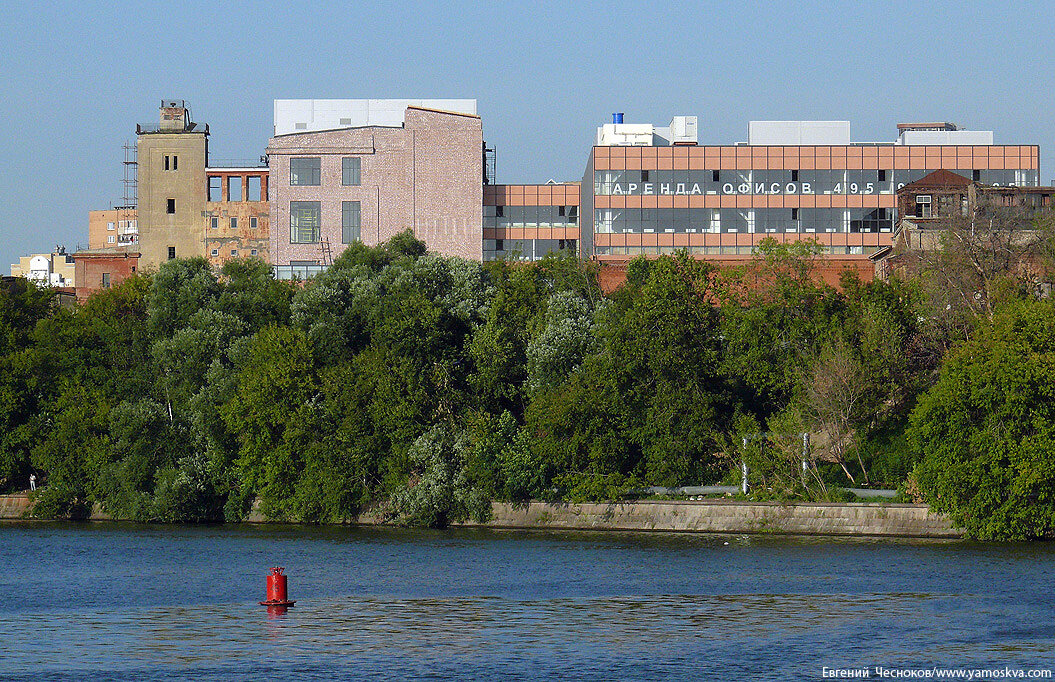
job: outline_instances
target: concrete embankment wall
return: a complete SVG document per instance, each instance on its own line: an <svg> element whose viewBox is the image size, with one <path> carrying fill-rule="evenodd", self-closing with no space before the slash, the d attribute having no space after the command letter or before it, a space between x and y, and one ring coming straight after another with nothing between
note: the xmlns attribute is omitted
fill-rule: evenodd
<svg viewBox="0 0 1055 682"><path fill-rule="evenodd" d="M853 503L804 503L748 502L717 500L680 501L643 501L620 503L588 503L570 504L534 502L524 505L496 503L493 508L493 518L486 526L502 528L527 528L734 533L768 533L956 538L962 536L947 517L931 512L926 505Z"/></svg>
<svg viewBox="0 0 1055 682"><path fill-rule="evenodd" d="M923 537L930 538L958 538L962 535L945 516L931 512L925 505L854 503L803 503L749 502L718 500L675 500L607 503L554 503L534 502L523 505L493 503L492 519L484 524L467 523L461 525L500 528L635 531L662 531L728 533L776 533L822 535ZM25 518L32 505L26 494L0 496L0 520ZM378 520L365 515L357 521L364 525L378 525ZM265 521L258 513L250 517L250 522ZM99 509L92 519L107 520Z"/></svg>

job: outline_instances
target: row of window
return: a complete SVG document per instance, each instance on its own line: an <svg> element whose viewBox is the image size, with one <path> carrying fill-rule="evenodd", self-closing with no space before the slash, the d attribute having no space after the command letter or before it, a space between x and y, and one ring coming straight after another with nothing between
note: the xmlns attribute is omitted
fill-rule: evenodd
<svg viewBox="0 0 1055 682"><path fill-rule="evenodd" d="M747 195L892 194L905 185L920 179L934 170L832 170L595 170L594 195ZM999 170L975 169L954 172L981 183L1005 186L1036 186L1039 182L1038 171L1025 169Z"/></svg>
<svg viewBox="0 0 1055 682"><path fill-rule="evenodd" d="M847 209L841 208L721 209L695 208L667 209L634 208L630 209L596 209L593 229L595 233L741 233L882 232L892 231L895 219L894 210L886 208L863 208Z"/></svg>
<svg viewBox="0 0 1055 682"><path fill-rule="evenodd" d="M290 159L290 186L321 186L321 157L295 157ZM357 157L342 157L342 186L359 186L361 182L361 159Z"/></svg>
<svg viewBox="0 0 1055 682"><path fill-rule="evenodd" d="M542 259L546 254L567 251L577 254L577 240L570 239L485 239L483 243L483 260L495 260L500 258L508 260L521 260L528 261Z"/></svg>
<svg viewBox="0 0 1055 682"><path fill-rule="evenodd" d="M290 206L290 243L318 243L321 239L321 201L291 201ZM361 240L361 203L357 201L343 201L341 211L342 243L347 244Z"/></svg>
<svg viewBox="0 0 1055 682"><path fill-rule="evenodd" d="M233 202L247 201L256 202L263 200L262 177L257 175L249 175L243 188L242 176L232 176L225 178L217 175L208 177L207 200L211 202L218 202L223 201L223 185L226 178L227 185L227 200Z"/></svg>
<svg viewBox="0 0 1055 682"><path fill-rule="evenodd" d="M672 254L680 250L686 250L690 253L705 255L752 255L757 253L757 246L747 245L727 246L694 246L684 247L662 246L595 246L595 255L607 255L626 256ZM822 253L834 255L868 255L877 251L881 247L875 246L838 246L828 245L822 247Z"/></svg>
<svg viewBox="0 0 1055 682"><path fill-rule="evenodd" d="M254 216L249 218L249 227L254 230L258 228L258 218ZM210 227L213 229L219 229L219 217L213 216L210 220ZM238 217L230 217L229 222L231 230L238 229Z"/></svg>
<svg viewBox="0 0 1055 682"><path fill-rule="evenodd" d="M484 227L504 227L529 225L561 227L578 224L578 206L500 206L484 206Z"/></svg>
<svg viewBox="0 0 1055 682"><path fill-rule="evenodd" d="M219 257L219 249L211 249L211 257ZM239 255L237 249L230 249L230 257L236 257ZM258 255L258 250L254 248L250 250L250 255L254 257Z"/></svg>

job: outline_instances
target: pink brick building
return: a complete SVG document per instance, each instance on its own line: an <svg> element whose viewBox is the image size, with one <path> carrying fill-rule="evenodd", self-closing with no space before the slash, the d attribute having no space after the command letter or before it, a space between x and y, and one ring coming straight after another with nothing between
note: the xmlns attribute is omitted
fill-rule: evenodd
<svg viewBox="0 0 1055 682"><path fill-rule="evenodd" d="M361 120L340 117L337 129L316 130L311 122L292 124L305 131L284 133L276 107L276 133L267 147L270 170L270 257L279 277L310 275L330 263L352 242L376 245L409 228L433 253L482 260L483 144L481 120L476 114L410 105L403 108L401 124L381 116L383 125L375 125L368 115Z"/></svg>

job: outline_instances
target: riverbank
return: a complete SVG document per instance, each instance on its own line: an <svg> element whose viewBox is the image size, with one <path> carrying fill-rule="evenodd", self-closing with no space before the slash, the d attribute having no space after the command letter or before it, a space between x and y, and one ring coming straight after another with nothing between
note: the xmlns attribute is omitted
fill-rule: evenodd
<svg viewBox="0 0 1055 682"><path fill-rule="evenodd" d="M749 502L717 499L701 500L651 500L609 503L559 503L533 502L525 504L493 503L492 518L488 523L464 523L460 526L489 528L724 533L768 533L814 535L941 538L960 538L962 534L946 516L931 512L927 506L914 504ZM0 496L0 519L22 519L28 516L32 503L26 494ZM365 515L356 520L360 525L381 525L381 520ZM253 513L247 521L255 524L266 521L259 513ZM96 510L91 520L110 520L101 510Z"/></svg>

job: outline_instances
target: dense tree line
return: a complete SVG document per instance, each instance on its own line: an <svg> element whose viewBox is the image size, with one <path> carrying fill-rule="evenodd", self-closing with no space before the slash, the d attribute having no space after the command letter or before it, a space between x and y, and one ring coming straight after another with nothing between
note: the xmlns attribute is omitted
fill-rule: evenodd
<svg viewBox="0 0 1055 682"><path fill-rule="evenodd" d="M1055 528L1055 475L1050 378L1055 358L1055 310L1006 274L1006 287L987 282L987 316L935 308L924 278L863 283L846 276L837 290L810 277L818 245L766 243L750 266L722 271L685 253L631 261L625 286L603 297L594 264L551 256L535 264L437 258L407 232L379 247L350 246L324 274L302 283L276 281L262 261L231 261L217 274L205 260L176 260L103 291L73 309L55 306L48 292L19 279L0 292L0 490L24 489L31 472L45 483L37 493L37 514L83 518L95 503L117 518L166 521L241 520L256 502L269 518L321 522L351 518L366 509L400 522L441 526L453 520L487 517L491 500L610 499L648 487L737 481L742 460L751 470L754 495L786 499L838 499L840 485L896 485L948 512L979 537L1042 536Z"/></svg>

